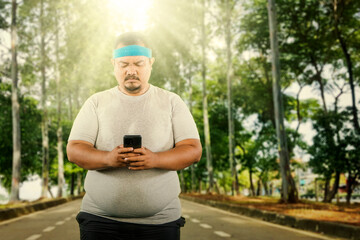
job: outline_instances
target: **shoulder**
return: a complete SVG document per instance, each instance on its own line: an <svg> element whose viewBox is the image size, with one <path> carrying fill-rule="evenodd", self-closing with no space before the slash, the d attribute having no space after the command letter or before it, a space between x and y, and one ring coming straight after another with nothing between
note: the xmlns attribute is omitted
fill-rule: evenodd
<svg viewBox="0 0 360 240"><path fill-rule="evenodd" d="M108 102L111 102L114 97L115 93L116 87L109 89L95 93L92 95L86 100L85 104L90 104L96 106L94 107L98 107L98 106Z"/></svg>
<svg viewBox="0 0 360 240"><path fill-rule="evenodd" d="M183 101L180 96L175 93L172 92L155 86L151 86L153 87L154 95L161 99L161 100L168 101L172 103L174 103L183 102Z"/></svg>

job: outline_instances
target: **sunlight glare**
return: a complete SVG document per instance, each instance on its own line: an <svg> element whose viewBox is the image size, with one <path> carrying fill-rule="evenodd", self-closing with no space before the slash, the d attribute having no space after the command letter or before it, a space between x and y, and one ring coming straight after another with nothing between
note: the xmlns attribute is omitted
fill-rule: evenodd
<svg viewBox="0 0 360 240"><path fill-rule="evenodd" d="M127 31L141 31L145 30L148 26L148 12L153 4L153 0L108 0L108 8L116 24L116 25L120 25L120 29Z"/></svg>

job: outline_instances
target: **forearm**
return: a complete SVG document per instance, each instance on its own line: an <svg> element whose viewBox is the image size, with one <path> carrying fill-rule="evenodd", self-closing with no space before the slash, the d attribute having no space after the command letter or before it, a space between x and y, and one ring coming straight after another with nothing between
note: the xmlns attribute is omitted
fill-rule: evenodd
<svg viewBox="0 0 360 240"><path fill-rule="evenodd" d="M155 168L171 170L180 170L185 168L197 162L201 159L202 150L200 142L192 141L191 144L185 144L176 146L172 149L164 152L160 152L156 153L157 157L155 163Z"/></svg>
<svg viewBox="0 0 360 240"><path fill-rule="evenodd" d="M88 144L83 143L78 141L70 141L67 146L67 152L68 158L70 162L74 163L80 167L89 170L96 170L103 169L108 167L106 159L109 152L99 150Z"/></svg>

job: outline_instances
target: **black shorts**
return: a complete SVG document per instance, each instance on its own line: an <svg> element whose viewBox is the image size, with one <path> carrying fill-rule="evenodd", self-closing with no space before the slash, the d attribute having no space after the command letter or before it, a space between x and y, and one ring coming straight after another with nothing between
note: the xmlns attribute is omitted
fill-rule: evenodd
<svg viewBox="0 0 360 240"><path fill-rule="evenodd" d="M141 240L180 240L180 227L183 227L185 223L185 219L182 217L175 221L163 224L158 225L146 224L139 224L120 222L115 220L109 219L84 212L80 212L75 219L78 221L80 229L80 240L128 240L132 239Z"/></svg>

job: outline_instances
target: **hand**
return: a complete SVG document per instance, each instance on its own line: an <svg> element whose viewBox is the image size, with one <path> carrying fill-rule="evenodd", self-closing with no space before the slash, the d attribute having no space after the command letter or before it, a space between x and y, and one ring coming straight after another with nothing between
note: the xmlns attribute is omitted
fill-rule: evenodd
<svg viewBox="0 0 360 240"><path fill-rule="evenodd" d="M125 158L125 162L128 163L128 169L133 170L142 170L154 168L156 167L156 164L157 154L144 147L136 149L132 150L134 154L138 154L138 156L130 156Z"/></svg>
<svg viewBox="0 0 360 240"><path fill-rule="evenodd" d="M124 160L130 157L136 157L140 155L139 153L135 153L133 152L134 150L132 147L126 148L123 147L123 145L119 146L118 146L108 153L105 160L109 167L118 168L124 167L128 167L130 165Z"/></svg>

